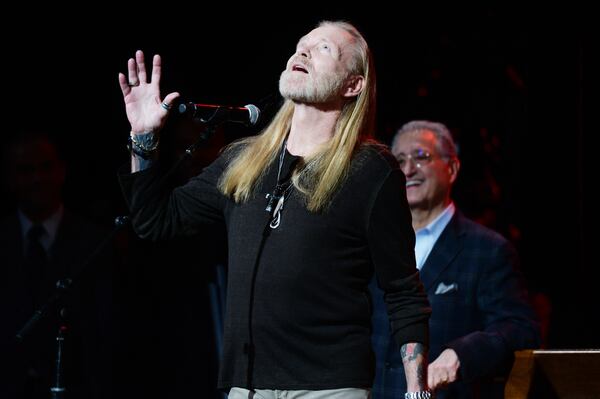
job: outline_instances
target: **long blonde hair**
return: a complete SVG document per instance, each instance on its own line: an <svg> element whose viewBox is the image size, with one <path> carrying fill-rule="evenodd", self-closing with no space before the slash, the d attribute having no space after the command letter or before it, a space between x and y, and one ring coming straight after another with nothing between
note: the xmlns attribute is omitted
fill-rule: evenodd
<svg viewBox="0 0 600 399"><path fill-rule="evenodd" d="M375 72L371 53L364 38L353 25L342 21L323 21L317 27L330 26L339 27L351 34L355 40L349 73L364 76L364 84L361 93L345 103L338 119L333 137L325 146L298 165L292 175L292 185L305 195L307 209L312 212L317 212L325 209L348 174L352 158L359 145L368 139L373 131L375 123ZM260 135L235 142L232 146L245 146L231 162L219 183L219 190L239 203L246 202L251 196L256 185L262 178L269 165L275 160L289 132L294 111L294 103L290 100L286 100L271 122Z"/></svg>

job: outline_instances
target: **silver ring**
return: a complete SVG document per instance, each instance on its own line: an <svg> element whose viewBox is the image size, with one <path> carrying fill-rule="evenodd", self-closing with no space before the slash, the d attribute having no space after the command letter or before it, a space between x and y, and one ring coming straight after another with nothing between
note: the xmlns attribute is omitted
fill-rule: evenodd
<svg viewBox="0 0 600 399"><path fill-rule="evenodd" d="M136 87L140 85L140 82L139 81L135 83L136 84L129 82L128 85L130 87Z"/></svg>
<svg viewBox="0 0 600 399"><path fill-rule="evenodd" d="M171 109L172 105L165 103L167 102L163 102L162 101L161 106L164 110L169 111Z"/></svg>

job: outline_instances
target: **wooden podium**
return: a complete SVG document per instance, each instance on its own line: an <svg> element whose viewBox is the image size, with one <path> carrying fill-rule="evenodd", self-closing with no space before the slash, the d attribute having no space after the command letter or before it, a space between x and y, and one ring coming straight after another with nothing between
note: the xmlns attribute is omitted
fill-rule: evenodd
<svg viewBox="0 0 600 399"><path fill-rule="evenodd" d="M600 350L528 350L515 352L515 361L505 388L505 399L512 399L593 399L600 399Z"/></svg>

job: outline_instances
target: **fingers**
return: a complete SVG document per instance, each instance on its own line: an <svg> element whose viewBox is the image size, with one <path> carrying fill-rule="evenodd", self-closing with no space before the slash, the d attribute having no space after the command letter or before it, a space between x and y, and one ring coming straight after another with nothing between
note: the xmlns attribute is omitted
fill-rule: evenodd
<svg viewBox="0 0 600 399"><path fill-rule="evenodd" d="M447 348L432 362L428 366L428 384L433 389L437 386L442 386L453 382L457 380L460 366L460 361L455 351L451 348Z"/></svg>
<svg viewBox="0 0 600 399"><path fill-rule="evenodd" d="M132 87L138 86L142 83L147 83L147 75L145 65L144 54L142 50L137 50L135 54L135 58L130 58L128 61L128 79L127 81L129 86Z"/></svg>
<svg viewBox="0 0 600 399"><path fill-rule="evenodd" d="M131 86L137 86L140 84L140 80L138 76L138 70L136 62L132 57L128 61L128 84Z"/></svg>
<svg viewBox="0 0 600 399"><path fill-rule="evenodd" d="M123 73L119 73L119 78L118 76L119 82L119 84L123 94L125 97L131 90L131 89L128 83L128 81L124 74Z"/></svg>
<svg viewBox="0 0 600 399"><path fill-rule="evenodd" d="M137 50L135 56L135 60L137 64L137 71L140 84L141 83L147 83L147 77L145 63L144 55L143 51L139 50ZM134 84L133 82L130 83Z"/></svg>
<svg viewBox="0 0 600 399"><path fill-rule="evenodd" d="M434 390L436 389L444 386L451 382L449 377L448 376L436 375L428 375L428 384L429 389Z"/></svg>
<svg viewBox="0 0 600 399"><path fill-rule="evenodd" d="M167 112L172 109L173 106L176 100L180 95L178 92L175 92L171 93L166 96L161 104L161 108L166 112Z"/></svg>
<svg viewBox="0 0 600 399"><path fill-rule="evenodd" d="M455 381L457 377L456 373L451 369L437 366L431 367L433 363L428 366L428 376L427 374L428 385L430 389L434 389L438 387L442 387L446 385Z"/></svg>
<svg viewBox="0 0 600 399"><path fill-rule="evenodd" d="M161 75L161 57L157 53L153 58L151 81L147 82L147 73L145 63L145 59L143 51L137 50L135 54L135 58L130 58L128 61L128 73L127 84L131 87L139 86L140 84L153 83L159 86Z"/></svg>
<svg viewBox="0 0 600 399"><path fill-rule="evenodd" d="M161 63L162 63L160 55L156 54L153 58L151 81L157 84L160 84L161 74L161 67L162 69Z"/></svg>

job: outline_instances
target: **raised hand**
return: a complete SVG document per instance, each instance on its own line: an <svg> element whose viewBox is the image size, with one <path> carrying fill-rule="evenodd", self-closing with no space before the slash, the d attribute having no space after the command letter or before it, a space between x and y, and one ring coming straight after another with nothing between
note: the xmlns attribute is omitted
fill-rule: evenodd
<svg viewBox="0 0 600 399"><path fill-rule="evenodd" d="M160 90L161 68L161 58L158 54L153 56L153 61L150 80L148 83L144 54L140 49L135 53L135 58L128 59L128 78L123 73L119 73L119 82L123 95L126 108L127 117L131 125L131 131L134 133L157 132L162 128L166 121L170 107L179 96L179 93L175 92L169 93L161 102Z"/></svg>

